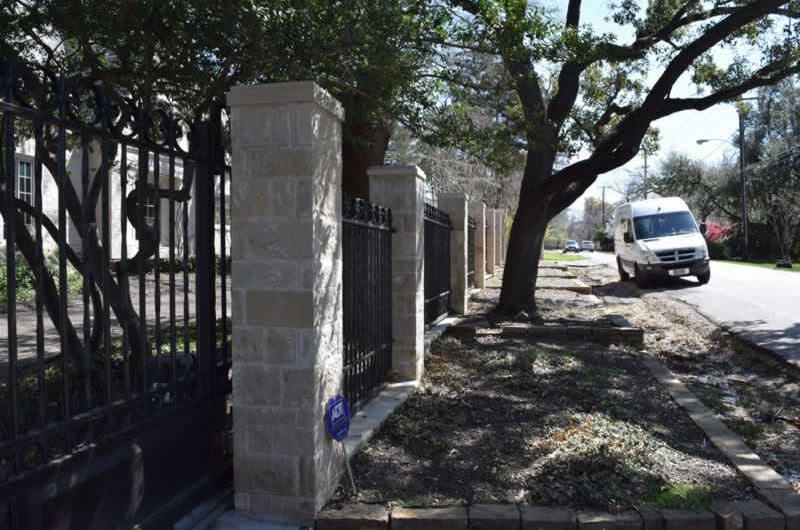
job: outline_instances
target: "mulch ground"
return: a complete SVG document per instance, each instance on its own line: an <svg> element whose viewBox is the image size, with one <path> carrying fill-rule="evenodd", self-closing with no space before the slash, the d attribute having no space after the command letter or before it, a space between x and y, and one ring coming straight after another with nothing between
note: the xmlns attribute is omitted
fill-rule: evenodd
<svg viewBox="0 0 800 530"><path fill-rule="evenodd" d="M563 290L542 290L536 292L536 315L531 315L533 323L556 322L568 323L572 321L593 322L602 319L606 313L601 300L594 296L589 296ZM486 281L486 288L474 293L471 297L469 307L469 315L490 313L498 304L501 284L501 276L497 275ZM508 324L513 321L497 320L498 325Z"/></svg>
<svg viewBox="0 0 800 530"><path fill-rule="evenodd" d="M633 282L619 282L615 272L605 267L586 271L585 281L595 284L594 291L603 296L606 302L626 302L609 308L623 315L645 330L645 348L657 356L691 389L693 393L748 444L767 463L791 482L800 494L800 371L771 354L756 350L720 329L689 306L673 299L656 289L640 292Z"/></svg>
<svg viewBox="0 0 800 530"><path fill-rule="evenodd" d="M352 461L359 496L355 500L343 480L333 501L392 502L408 505L521 502L616 511L647 505L672 486L685 486L722 499L748 498L753 492L685 414L654 381L635 353L613 347L536 343L513 337L445 337L433 344L420 390L387 420L380 431Z"/></svg>

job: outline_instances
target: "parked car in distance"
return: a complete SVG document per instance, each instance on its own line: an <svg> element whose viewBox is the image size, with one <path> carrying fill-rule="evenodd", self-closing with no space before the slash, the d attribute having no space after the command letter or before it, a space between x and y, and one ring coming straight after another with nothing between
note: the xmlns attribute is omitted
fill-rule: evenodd
<svg viewBox="0 0 800 530"><path fill-rule="evenodd" d="M707 245L694 218L685 202L678 197L638 201L624 204L616 208L614 222L614 246L620 278L624 281L634 276L639 286L646 286L651 279L695 275L701 285L710 281L709 255Z"/></svg>
<svg viewBox="0 0 800 530"><path fill-rule="evenodd" d="M581 250L587 250L593 252L595 248L593 242L589 240L585 240L581 242Z"/></svg>
<svg viewBox="0 0 800 530"><path fill-rule="evenodd" d="M573 252L578 253L580 252L580 247L577 242L578 241L572 240L567 240L564 244L563 253Z"/></svg>

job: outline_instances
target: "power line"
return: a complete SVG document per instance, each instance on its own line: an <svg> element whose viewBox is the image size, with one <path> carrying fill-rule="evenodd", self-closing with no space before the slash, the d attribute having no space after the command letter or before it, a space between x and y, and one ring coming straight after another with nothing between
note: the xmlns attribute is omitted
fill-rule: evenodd
<svg viewBox="0 0 800 530"><path fill-rule="evenodd" d="M717 147L713 149L710 153L705 156L702 160L705 160L709 158L710 157L723 146L727 144L726 143L721 141L717 146Z"/></svg>

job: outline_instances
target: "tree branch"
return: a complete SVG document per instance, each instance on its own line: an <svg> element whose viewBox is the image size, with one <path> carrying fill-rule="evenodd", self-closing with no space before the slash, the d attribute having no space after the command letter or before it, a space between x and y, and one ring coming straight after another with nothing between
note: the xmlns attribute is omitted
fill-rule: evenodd
<svg viewBox="0 0 800 530"><path fill-rule="evenodd" d="M741 84L721 90L705 97L697 98L668 98L664 101L662 106L656 114L656 119L678 112L686 110L704 110L716 104L734 99L751 90L757 88L772 85L791 75L800 73L800 63L765 77L757 74Z"/></svg>
<svg viewBox="0 0 800 530"><path fill-rule="evenodd" d="M558 77L558 91L549 103L547 111L548 119L559 129L569 114L577 98L579 87L580 76L588 65L574 60L564 63ZM567 30L577 31L580 22L581 0L570 0L568 7L565 28Z"/></svg>
<svg viewBox="0 0 800 530"><path fill-rule="evenodd" d="M655 106L668 96L674 84L683 73L703 54L743 27L783 5L786 0L760 0L736 9L731 14L710 28L694 41L688 45L672 59L652 88L642 107Z"/></svg>

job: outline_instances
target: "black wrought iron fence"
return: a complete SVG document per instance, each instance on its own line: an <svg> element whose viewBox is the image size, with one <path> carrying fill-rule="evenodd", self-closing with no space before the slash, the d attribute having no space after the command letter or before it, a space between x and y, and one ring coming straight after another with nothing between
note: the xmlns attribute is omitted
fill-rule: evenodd
<svg viewBox="0 0 800 530"><path fill-rule="evenodd" d="M493 275L493 270L490 270L489 263L489 227L487 222L484 225L484 272L485 276L488 277Z"/></svg>
<svg viewBox="0 0 800 530"><path fill-rule="evenodd" d="M467 240L468 250L467 277L468 287L475 287L475 241L476 225L475 221L472 217L468 217L467 229L468 229Z"/></svg>
<svg viewBox="0 0 800 530"><path fill-rule="evenodd" d="M386 376L392 367L392 240L391 210L361 199L343 196L343 290L344 386L345 396L351 408L357 410L367 397L385 382Z"/></svg>
<svg viewBox="0 0 800 530"><path fill-rule="evenodd" d="M424 253L425 257L424 274L425 321L426 325L434 323L447 315L450 310L450 233L453 228L448 214L432 205L426 203L424 209Z"/></svg>
<svg viewBox="0 0 800 530"><path fill-rule="evenodd" d="M214 215L225 211L230 176L223 151L221 106L210 110L210 120L187 125L165 109L132 101L92 79L64 79L53 73L33 71L0 56L0 204L4 228L4 299L8 312L0 317L8 336L0 344L0 528L105 528L151 524L229 468L224 434L230 429L228 396L230 388L226 215ZM21 159L31 162L32 197L19 195ZM81 510L81 499L90 499L89 508ZM196 260L196 272L190 273L189 260Z"/></svg>

